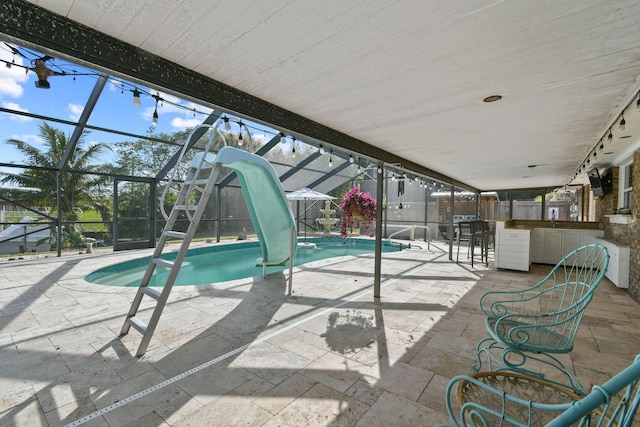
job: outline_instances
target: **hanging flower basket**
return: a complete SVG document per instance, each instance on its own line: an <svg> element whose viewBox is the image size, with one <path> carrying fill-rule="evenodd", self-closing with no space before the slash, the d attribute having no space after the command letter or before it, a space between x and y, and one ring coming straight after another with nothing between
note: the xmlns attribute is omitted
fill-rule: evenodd
<svg viewBox="0 0 640 427"><path fill-rule="evenodd" d="M354 187L345 194L339 206L342 212L341 235L345 239L348 234L346 229L354 227L360 227L366 231L371 238L375 234L369 230L370 226L374 223L376 215L376 199L372 197L369 193L360 192L359 187Z"/></svg>

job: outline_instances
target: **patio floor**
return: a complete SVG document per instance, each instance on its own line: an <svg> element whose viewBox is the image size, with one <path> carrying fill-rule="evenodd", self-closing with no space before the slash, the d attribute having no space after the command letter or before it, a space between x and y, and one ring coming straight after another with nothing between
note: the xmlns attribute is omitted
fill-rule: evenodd
<svg viewBox="0 0 640 427"><path fill-rule="evenodd" d="M133 357L141 337L133 328L124 338L118 335L136 289L111 287L87 283L82 278L96 268L151 253L147 251L123 252L96 251L92 254L0 261L0 425L172 426L233 425L258 426L402 426L431 425L448 421L444 405L444 390L451 376L470 372L476 342L487 335L476 305L480 294L492 288L516 288L536 283L551 267L534 265L530 273L503 271L476 262L473 270L463 254L460 265L449 261L444 245L432 244L431 251L415 248L397 253L383 253L382 299L374 302L372 291L373 256L328 259L294 269L294 296L285 296L285 273L205 286L175 288L146 354L141 358ZM599 384L630 363L640 349L640 306L605 279L598 289L579 330L576 348L567 361L583 384Z"/></svg>

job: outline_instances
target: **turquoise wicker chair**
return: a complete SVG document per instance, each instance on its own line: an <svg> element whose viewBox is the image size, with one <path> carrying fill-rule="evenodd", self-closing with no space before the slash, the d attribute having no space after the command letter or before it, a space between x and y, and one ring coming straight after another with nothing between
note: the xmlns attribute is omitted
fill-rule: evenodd
<svg viewBox="0 0 640 427"><path fill-rule="evenodd" d="M569 390L543 380L505 371L499 372L483 372L468 376L458 376L452 379L447 388L445 399L452 426L504 426L547 426L556 427L579 426L634 426L634 420L640 401L640 389L637 384L640 377L640 356L636 356L635 361L629 366L602 385L593 387L592 391L586 396L579 396Z"/></svg>
<svg viewBox="0 0 640 427"><path fill-rule="evenodd" d="M527 289L515 291L487 292L480 299L480 309L484 313L486 326L490 336L477 344L477 361L473 367L474 373L482 370L483 359L487 362L487 371L508 370L544 378L542 372L549 366L555 368L553 377L556 384L569 387L579 394L586 394L585 390L554 354L568 353L572 351L575 336L586 308L592 299L594 291L603 278L608 268L609 256L605 247L598 244L590 244L576 249L564 257L542 281Z"/></svg>

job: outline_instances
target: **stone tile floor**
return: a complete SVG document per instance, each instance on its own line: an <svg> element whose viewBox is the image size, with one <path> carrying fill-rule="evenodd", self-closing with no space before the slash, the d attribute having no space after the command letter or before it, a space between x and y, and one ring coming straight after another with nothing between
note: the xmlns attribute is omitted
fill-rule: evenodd
<svg viewBox="0 0 640 427"><path fill-rule="evenodd" d="M449 261L444 245L433 244L430 251L418 248L383 255L382 299L375 301L372 294L374 262L372 256L338 258L294 268L294 296L285 296L286 273L197 287L191 286L174 289L146 355L138 359L134 355L141 337L133 328L125 337L117 336L136 290L90 284L82 278L96 268L150 253L146 251L115 253L102 250L91 254L9 261L0 259L0 425L39 426L82 425L91 426L303 426L427 426L448 421L443 398L449 378L471 370L476 342L487 335L476 305L480 294L490 289L522 287L536 283L551 267L534 265L529 273L500 271L476 262L473 270L465 258L458 264ZM605 279L585 315L574 352L566 360L584 384L600 383L630 363L640 348L640 306ZM152 305L144 303L146 315Z"/></svg>

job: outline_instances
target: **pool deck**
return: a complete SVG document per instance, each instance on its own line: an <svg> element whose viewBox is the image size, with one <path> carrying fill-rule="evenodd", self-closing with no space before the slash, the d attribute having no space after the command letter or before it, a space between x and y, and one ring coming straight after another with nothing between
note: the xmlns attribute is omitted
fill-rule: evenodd
<svg viewBox="0 0 640 427"><path fill-rule="evenodd" d="M478 296L490 289L518 288L536 283L551 267L534 265L529 273L500 271L476 262L473 269L461 254L461 263L449 262L445 246L432 243L431 250L417 249L383 254L382 299L375 301L372 294L374 261L372 256L330 259L295 268L293 280L294 296L285 296L287 272L212 285L174 288L146 355L138 359L134 355L141 337L134 329L122 338L118 335L136 289L100 286L83 281L84 275L98 268L138 256L148 255L150 250L118 253L98 249L92 254L7 261L7 257L0 259L0 425L41 426L81 425L92 426L303 426L428 426L447 421L444 399L445 387L452 376L470 372L476 342L487 335L477 307ZM640 350L640 305L605 279L598 289L581 325L574 352L563 359L584 384L599 384L630 363Z"/></svg>

